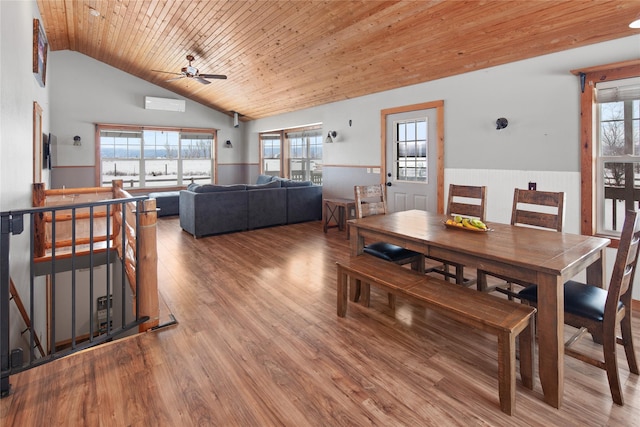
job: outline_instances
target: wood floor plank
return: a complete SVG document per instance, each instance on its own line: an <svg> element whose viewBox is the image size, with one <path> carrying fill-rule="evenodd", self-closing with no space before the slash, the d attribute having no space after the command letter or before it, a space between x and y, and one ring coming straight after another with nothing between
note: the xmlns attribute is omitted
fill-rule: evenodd
<svg viewBox="0 0 640 427"><path fill-rule="evenodd" d="M158 223L159 289L166 308L179 321L176 325L117 341L11 376L12 395L0 401L0 426L82 425L95 426L131 425L136 426L350 426L485 425L498 426L561 425L633 425L640 415L639 378L629 373L623 353L619 354L621 378L626 405L620 408L611 401L605 372L567 357L564 405L559 411L545 404L537 377L532 391L517 384L515 416L510 417L500 411L497 388L496 337L476 331L398 298L395 311L388 307L386 294L372 288L371 308L351 303L346 318L336 316L336 260L349 258L348 240L336 230L324 235L320 221L196 239L181 230L177 218L162 218ZM640 321L634 319L636 342L640 342ZM587 341L583 346L600 349Z"/></svg>

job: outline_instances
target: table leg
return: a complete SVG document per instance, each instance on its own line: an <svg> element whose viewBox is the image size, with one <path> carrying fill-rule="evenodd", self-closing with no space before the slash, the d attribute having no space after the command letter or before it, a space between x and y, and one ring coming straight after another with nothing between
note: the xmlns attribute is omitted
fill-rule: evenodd
<svg viewBox="0 0 640 427"><path fill-rule="evenodd" d="M600 254L600 258L596 261L586 268L586 282L591 285L600 287L601 288L606 288L606 272L604 267L605 263L605 249L603 249Z"/></svg>
<svg viewBox="0 0 640 427"><path fill-rule="evenodd" d="M357 256L362 254L364 249L364 238L360 235L358 227L350 227L348 228L350 235L350 256ZM351 285L350 292L350 297L352 301L357 302L360 297L362 285L360 281L354 280Z"/></svg>
<svg viewBox="0 0 640 427"><path fill-rule="evenodd" d="M562 278L558 276L538 274L538 305L537 330L539 349L539 373L544 395L544 400L550 405L559 409L562 403L564 383L564 306L563 283Z"/></svg>

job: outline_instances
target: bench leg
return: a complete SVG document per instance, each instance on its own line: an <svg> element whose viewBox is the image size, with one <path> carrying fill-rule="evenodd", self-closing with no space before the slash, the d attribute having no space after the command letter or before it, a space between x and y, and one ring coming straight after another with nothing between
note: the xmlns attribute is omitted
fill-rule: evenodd
<svg viewBox="0 0 640 427"><path fill-rule="evenodd" d="M366 307L370 307L370 285L369 283L358 280L357 281L357 285L361 291L362 301L362 305Z"/></svg>
<svg viewBox="0 0 640 427"><path fill-rule="evenodd" d="M513 415L515 408L515 334L508 332L498 334L498 367L499 397L501 410L508 415Z"/></svg>
<svg viewBox="0 0 640 427"><path fill-rule="evenodd" d="M350 287L350 297L351 301L356 302L358 302L360 298L361 294L361 284L360 280L353 280Z"/></svg>
<svg viewBox="0 0 640 427"><path fill-rule="evenodd" d="M337 272L337 315L340 317L345 317L347 308L348 281L349 279L347 275L342 268L338 267Z"/></svg>
<svg viewBox="0 0 640 427"><path fill-rule="evenodd" d="M519 345L520 367L520 374L523 385L529 389L533 389L534 357L535 346L534 335L534 322L535 316L532 315L529 320L529 324L519 335Z"/></svg>

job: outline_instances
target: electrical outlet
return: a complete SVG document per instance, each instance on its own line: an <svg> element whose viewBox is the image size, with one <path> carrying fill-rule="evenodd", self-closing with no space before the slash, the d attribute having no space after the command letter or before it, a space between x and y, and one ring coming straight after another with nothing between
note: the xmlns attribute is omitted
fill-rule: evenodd
<svg viewBox="0 0 640 427"><path fill-rule="evenodd" d="M535 182L529 182L528 185L528 189L531 190L536 190L537 188L537 183Z"/></svg>

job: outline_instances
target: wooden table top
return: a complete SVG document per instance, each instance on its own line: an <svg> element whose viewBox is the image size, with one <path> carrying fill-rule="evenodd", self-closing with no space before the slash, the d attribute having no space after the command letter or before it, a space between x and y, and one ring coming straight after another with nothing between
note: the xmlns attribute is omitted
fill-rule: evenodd
<svg viewBox="0 0 640 427"><path fill-rule="evenodd" d="M610 243L609 239L489 222L486 222L491 231L483 232L445 227L446 216L418 210L410 210L386 215L373 216L349 221L350 225L359 229L363 232L382 232L387 236L393 236L406 241L405 246L410 247L414 244L418 246L427 244L431 254L439 249L462 251L478 261L468 264L477 267L484 259L561 276L571 274L573 265L580 264L583 258L598 252Z"/></svg>

